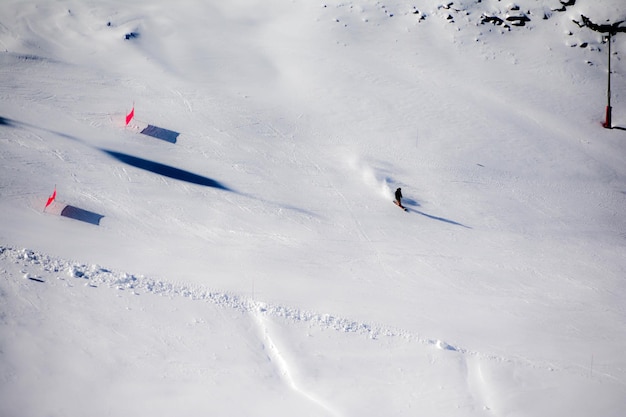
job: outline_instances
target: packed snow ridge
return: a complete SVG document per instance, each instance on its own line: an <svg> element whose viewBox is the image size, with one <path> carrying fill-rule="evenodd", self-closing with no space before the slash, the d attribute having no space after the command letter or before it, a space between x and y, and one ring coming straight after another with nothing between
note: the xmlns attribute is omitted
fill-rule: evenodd
<svg viewBox="0 0 626 417"><path fill-rule="evenodd" d="M261 314L299 322L304 322L320 327L337 331L361 334L373 339L381 337L399 337L425 344L434 345L440 349L464 352L468 352L464 349L458 348L439 340L424 339L408 332L390 327L360 322L332 315L306 311L290 307L270 304L237 295L207 290L199 287L157 280L145 276L113 271L98 265L86 265L53 257L27 249L18 249L0 245L0 257L21 265L23 278L42 283L49 283L42 275L56 276L56 280L63 280L67 277L82 280L84 285L95 288L102 286L123 291L129 291L137 296L144 293L170 297L183 297L198 301L208 301L218 306L230 308L243 313Z"/></svg>

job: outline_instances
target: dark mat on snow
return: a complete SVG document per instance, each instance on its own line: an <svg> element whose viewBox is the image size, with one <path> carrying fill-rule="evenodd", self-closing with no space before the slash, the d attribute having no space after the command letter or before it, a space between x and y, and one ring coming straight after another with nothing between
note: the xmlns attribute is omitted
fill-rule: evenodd
<svg viewBox="0 0 626 417"><path fill-rule="evenodd" d="M99 214L76 207L74 206L68 205L61 211L61 216L70 218L88 223L95 225L99 225L100 221L104 216Z"/></svg>
<svg viewBox="0 0 626 417"><path fill-rule="evenodd" d="M179 135L179 132L177 132L152 125L148 125L147 127L143 129L140 133L175 144Z"/></svg>

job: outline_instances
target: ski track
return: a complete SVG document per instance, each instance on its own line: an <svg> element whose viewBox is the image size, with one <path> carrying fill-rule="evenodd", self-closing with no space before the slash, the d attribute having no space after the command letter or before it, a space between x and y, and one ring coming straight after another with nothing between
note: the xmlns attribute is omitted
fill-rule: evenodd
<svg viewBox="0 0 626 417"><path fill-rule="evenodd" d="M269 330L265 324L266 317L260 307L252 311L253 317L256 323L262 338L264 342L263 347L267 349L268 355L275 364L281 377L290 388L305 398L313 404L323 409L331 415L338 417L342 415L334 410L331 406L327 404L312 393L306 391L299 386L291 374L290 367L287 361L271 336Z"/></svg>
<svg viewBox="0 0 626 417"><path fill-rule="evenodd" d="M22 266L21 271L26 279L46 283L45 274L51 275L58 274L57 280L62 274L83 281L85 286L96 288L104 286L114 289L131 291L137 295L143 293L172 297L184 297L196 301L210 302L220 307L233 309L252 316L267 344L270 356L275 359L285 380L292 388L318 405L328 409L320 400L299 389L289 374L289 368L269 335L263 320L267 318L276 318L295 323L307 323L311 326L340 332L360 334L374 340L382 338L396 338L461 355L466 362L470 357L504 363L511 363L551 371L566 371L584 374L585 370L578 371L565 364L561 365L518 357L513 358L483 353L447 343L441 340L423 337L418 334L391 326L358 321L343 317L263 302L239 295L205 289L197 286L184 285L123 272L114 271L98 265L89 265L54 257L28 249L18 249L8 246L0 245L0 259L6 259Z"/></svg>

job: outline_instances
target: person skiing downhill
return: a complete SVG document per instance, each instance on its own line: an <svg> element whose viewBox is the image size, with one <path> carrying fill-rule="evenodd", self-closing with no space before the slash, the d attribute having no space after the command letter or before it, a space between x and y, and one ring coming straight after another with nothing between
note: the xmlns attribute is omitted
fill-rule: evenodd
<svg viewBox="0 0 626 417"><path fill-rule="evenodd" d="M404 208L401 203L402 195L401 189L399 186L395 192L395 201L398 206L402 208Z"/></svg>

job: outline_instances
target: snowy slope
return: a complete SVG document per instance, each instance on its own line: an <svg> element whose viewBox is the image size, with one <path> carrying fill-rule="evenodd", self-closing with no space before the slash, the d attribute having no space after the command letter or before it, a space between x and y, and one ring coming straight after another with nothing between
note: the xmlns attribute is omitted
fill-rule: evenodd
<svg viewBox="0 0 626 417"><path fill-rule="evenodd" d="M537 1L377 2L230 1L120 2L22 0L0 4L0 118L0 271L0 369L0 415L172 415L379 415L618 416L626 405L626 311L623 305L626 270L626 103L623 55L626 36L616 35L613 45L613 129L601 129L606 101L606 47L600 35L576 24L582 14L598 22L617 21L626 13L620 1L580 2ZM59 215L67 204L102 216L98 226ZM173 144L138 133L147 123L181 133ZM390 204L396 187L402 187L408 214ZM44 203L56 184L57 200L43 213ZM508 16L527 16L525 26L511 25ZM123 118L135 103L135 119L125 128Z"/></svg>

